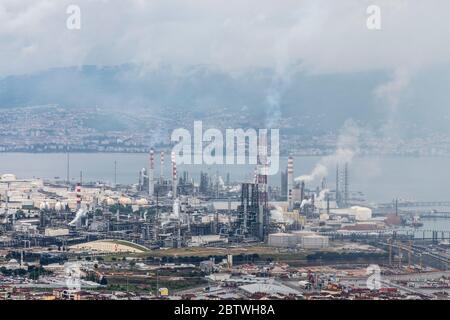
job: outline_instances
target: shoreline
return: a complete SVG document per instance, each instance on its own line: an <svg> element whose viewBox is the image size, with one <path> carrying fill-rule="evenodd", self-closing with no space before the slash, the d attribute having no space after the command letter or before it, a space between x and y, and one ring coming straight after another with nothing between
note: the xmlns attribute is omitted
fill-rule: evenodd
<svg viewBox="0 0 450 320"><path fill-rule="evenodd" d="M5 155L18 155L22 154L29 155L67 155L67 153L74 155L78 154L82 155L101 154L109 154L132 155L146 155L150 152L143 152L105 151L84 151L62 152L58 151L52 152L38 152L16 151L0 151L0 156ZM428 158L443 159L450 158L450 154L446 155L414 155L392 154L356 154L355 158L365 159L363 158L400 158L423 159ZM280 157L286 158L290 155L296 157L315 158L313 157L319 158L323 157L332 156L334 153L316 154L298 154L294 153L290 154L280 154ZM157 152L161 151L168 152L169 148L166 149L162 148L154 148L154 151Z"/></svg>

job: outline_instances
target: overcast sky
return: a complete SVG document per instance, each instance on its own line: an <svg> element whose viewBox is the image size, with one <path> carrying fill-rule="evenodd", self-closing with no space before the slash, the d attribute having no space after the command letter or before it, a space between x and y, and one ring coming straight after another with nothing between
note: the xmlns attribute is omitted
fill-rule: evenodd
<svg viewBox="0 0 450 320"><path fill-rule="evenodd" d="M142 63L150 67L161 63L179 66L194 64L210 64L225 70L238 71L250 67L270 67L282 72L296 63L309 72L349 72L382 69L393 70L400 78L395 85L402 87L402 78L419 69L448 64L450 57L450 0L339 0L282 0L229 0L225 1L183 0L0 0L0 76L32 72L53 67L89 64L112 65L130 62ZM380 5L382 23L380 31L368 30L366 26L367 15L366 10L370 4ZM76 3L81 9L81 30L70 30L66 28L67 6Z"/></svg>

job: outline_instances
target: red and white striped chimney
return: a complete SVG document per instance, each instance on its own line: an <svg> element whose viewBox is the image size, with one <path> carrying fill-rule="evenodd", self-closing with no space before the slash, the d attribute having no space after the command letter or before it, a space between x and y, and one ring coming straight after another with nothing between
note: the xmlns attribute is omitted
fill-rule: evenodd
<svg viewBox="0 0 450 320"><path fill-rule="evenodd" d="M154 151L152 148L150 151L150 161L148 173L148 184L149 182L148 188L149 196L153 196L154 194Z"/></svg>
<svg viewBox="0 0 450 320"><path fill-rule="evenodd" d="M176 198L177 196L177 172L176 163L175 152L173 152L171 153L172 171L172 182L173 194L173 198Z"/></svg>

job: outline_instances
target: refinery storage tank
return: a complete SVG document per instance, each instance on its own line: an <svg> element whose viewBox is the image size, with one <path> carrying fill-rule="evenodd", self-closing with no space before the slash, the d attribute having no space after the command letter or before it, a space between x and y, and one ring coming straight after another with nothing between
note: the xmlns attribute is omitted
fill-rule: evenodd
<svg viewBox="0 0 450 320"><path fill-rule="evenodd" d="M39 208L41 210L47 210L49 209L49 205L48 202L43 201L43 202L40 203Z"/></svg>
<svg viewBox="0 0 450 320"><path fill-rule="evenodd" d="M296 243L301 245L303 237L313 235L317 234L316 233L311 231L305 230L296 230L291 232L296 238Z"/></svg>
<svg viewBox="0 0 450 320"><path fill-rule="evenodd" d="M350 208L350 214L354 216L356 221L363 221L370 220L372 217L372 211L370 208L358 206L354 206Z"/></svg>
<svg viewBox="0 0 450 320"><path fill-rule="evenodd" d="M295 235L294 234L282 233L276 233L272 234L269 234L268 242L269 246L287 248L291 247L295 247L297 243L297 239Z"/></svg>
<svg viewBox="0 0 450 320"><path fill-rule="evenodd" d="M0 181L5 182L12 182L17 180L15 175L13 174L4 174L0 177Z"/></svg>
<svg viewBox="0 0 450 320"><path fill-rule="evenodd" d="M121 197L119 200L119 202L120 204L125 206L126 205L131 205L132 203L131 199L126 197Z"/></svg>
<svg viewBox="0 0 450 320"><path fill-rule="evenodd" d="M137 200L136 203L138 206L144 206L148 205L148 201L147 200L142 198L142 199Z"/></svg>
<svg viewBox="0 0 450 320"><path fill-rule="evenodd" d="M302 238L302 240L301 247L305 249L320 249L328 247L329 243L329 239L327 236L315 235L310 235Z"/></svg>
<svg viewBox="0 0 450 320"><path fill-rule="evenodd" d="M54 207L55 211L59 212L62 211L63 207L63 204L62 206L61 202L58 201L58 203L57 201Z"/></svg>
<svg viewBox="0 0 450 320"><path fill-rule="evenodd" d="M115 200L111 198L107 198L105 201L106 205L111 206L115 204L116 202Z"/></svg>

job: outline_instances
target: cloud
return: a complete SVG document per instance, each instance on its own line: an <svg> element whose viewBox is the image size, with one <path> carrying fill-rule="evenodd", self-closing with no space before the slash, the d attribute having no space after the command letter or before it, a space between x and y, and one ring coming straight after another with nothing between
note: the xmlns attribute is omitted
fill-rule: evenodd
<svg viewBox="0 0 450 320"><path fill-rule="evenodd" d="M231 71L254 67L271 67L282 73L289 69L291 65L298 65L310 72L350 72L383 69L415 69L442 64L448 64L450 57L450 45L447 40L450 35L450 25L447 20L450 3L444 0L380 0L376 1L382 11L382 31L371 31L366 28L366 8L374 1L348 0L339 1L319 0L284 0L281 5L279 1L259 0L240 1L232 0L223 2L200 0L127 0L80 0L76 1L26 0L2 0L0 4L0 75L26 73L54 67L90 64L110 65L132 62L142 63L150 66L161 63L174 65L207 64ZM67 6L75 3L81 7L82 27L80 31L66 30Z"/></svg>

